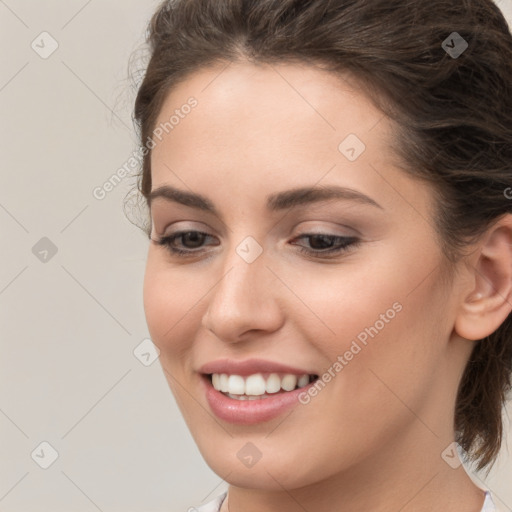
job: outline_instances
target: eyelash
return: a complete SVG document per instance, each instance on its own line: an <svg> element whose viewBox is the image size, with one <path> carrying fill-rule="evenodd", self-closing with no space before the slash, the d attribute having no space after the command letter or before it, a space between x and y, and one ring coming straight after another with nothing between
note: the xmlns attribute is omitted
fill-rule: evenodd
<svg viewBox="0 0 512 512"><path fill-rule="evenodd" d="M294 240L305 238L322 237L340 241L342 243L337 247L324 250L311 250L299 245L299 251L307 255L322 258L327 258L338 255L346 251L350 248L356 248L361 242L357 237L345 236L340 236L321 233L305 233ZM177 248L172 245L174 241L184 235L192 233L203 236L210 237L209 233L193 230L177 232L171 235L153 241L159 245L164 247L173 255L184 258L194 256L203 251L200 250L185 250Z"/></svg>

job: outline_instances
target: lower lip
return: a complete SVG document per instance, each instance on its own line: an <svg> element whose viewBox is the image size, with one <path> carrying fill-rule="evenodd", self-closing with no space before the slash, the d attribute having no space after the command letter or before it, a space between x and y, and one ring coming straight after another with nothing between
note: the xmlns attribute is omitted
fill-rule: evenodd
<svg viewBox="0 0 512 512"><path fill-rule="evenodd" d="M314 382L292 391L279 393L271 397L253 400L239 400L230 398L214 388L209 378L203 375L202 380L205 387L206 397L210 407L214 414L222 420L232 423L243 425L250 425L268 421L275 418L290 408L299 403L298 396L314 384Z"/></svg>

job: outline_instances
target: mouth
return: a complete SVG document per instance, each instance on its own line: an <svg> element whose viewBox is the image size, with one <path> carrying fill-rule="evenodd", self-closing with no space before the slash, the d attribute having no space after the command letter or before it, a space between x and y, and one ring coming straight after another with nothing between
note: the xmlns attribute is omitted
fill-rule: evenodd
<svg viewBox="0 0 512 512"><path fill-rule="evenodd" d="M227 422L242 425L251 425L271 420L282 415L289 409L302 403L301 398L303 394L308 392L308 388L315 385L320 375L305 366L291 366L278 360L269 360L258 358L239 360L226 358L207 362L197 369L210 410L218 418Z"/></svg>
<svg viewBox="0 0 512 512"><path fill-rule="evenodd" d="M291 408L299 404L301 394L306 393L309 387L314 385L318 379L318 375L314 374L260 373L243 376L223 373L202 373L201 378L206 399L212 413L218 418L229 423L248 426L267 422L282 415Z"/></svg>
<svg viewBox="0 0 512 512"><path fill-rule="evenodd" d="M286 393L303 388L314 382L318 379L318 375L314 374L306 374L298 375L290 373L264 373L260 372L245 376L233 374L219 373L204 374L205 378L208 379L213 388L225 396L235 400L255 400L268 399L279 394Z"/></svg>

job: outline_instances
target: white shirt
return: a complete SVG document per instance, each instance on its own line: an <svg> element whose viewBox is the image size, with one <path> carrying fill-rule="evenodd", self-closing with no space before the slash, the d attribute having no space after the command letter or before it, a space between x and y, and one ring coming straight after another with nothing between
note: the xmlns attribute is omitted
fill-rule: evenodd
<svg viewBox="0 0 512 512"><path fill-rule="evenodd" d="M227 491L221 495L217 497L211 501L198 507L193 507L189 509L189 512L219 512L222 505L227 495ZM493 500L489 491L484 491L486 492L485 499L481 512L498 512Z"/></svg>

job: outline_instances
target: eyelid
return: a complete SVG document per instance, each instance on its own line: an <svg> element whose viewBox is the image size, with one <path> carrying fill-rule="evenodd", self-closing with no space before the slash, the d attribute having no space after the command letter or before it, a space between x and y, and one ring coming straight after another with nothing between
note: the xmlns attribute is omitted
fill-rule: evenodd
<svg viewBox="0 0 512 512"><path fill-rule="evenodd" d="M164 228L162 233L158 233L156 229L154 235L160 238L171 236L177 233L183 232L194 231L203 232L211 236L216 236L209 232L212 231L210 227L205 227L207 226L204 222L198 221L176 221L169 225ZM186 223L193 223L193 225L186 224L182 227L181 222ZM172 231L169 230L172 225ZM176 224L181 224L177 227ZM199 224L199 226L196 225Z"/></svg>
<svg viewBox="0 0 512 512"><path fill-rule="evenodd" d="M332 222L327 223L334 227L329 227L325 225L325 220L309 220L298 224L302 227L293 230L288 236L294 239L306 235L322 235L334 237L339 237L352 238L357 237L364 241L364 237L360 231L351 226ZM166 238L180 233L192 231L201 233L208 236L218 238L218 235L212 233L213 230L205 223L200 221L184 221L176 221L166 227L160 235L156 230L149 235L152 240L156 237L159 239ZM314 223L314 227L308 228L307 223ZM324 223L323 227L318 226L319 221ZM168 230L169 226L173 226L173 230ZM339 232L340 228L345 230ZM183 225L179 223L183 222ZM179 226L174 225L179 224Z"/></svg>
<svg viewBox="0 0 512 512"><path fill-rule="evenodd" d="M298 228L293 231L293 236L299 236L304 234L315 235L323 235L345 237L355 237L363 239L364 237L360 231L350 225L323 221L317 220L319 221L308 221L300 223ZM310 222L315 224L311 227L308 225ZM319 226L318 223L322 223L322 226ZM295 234L296 230L297 234Z"/></svg>

